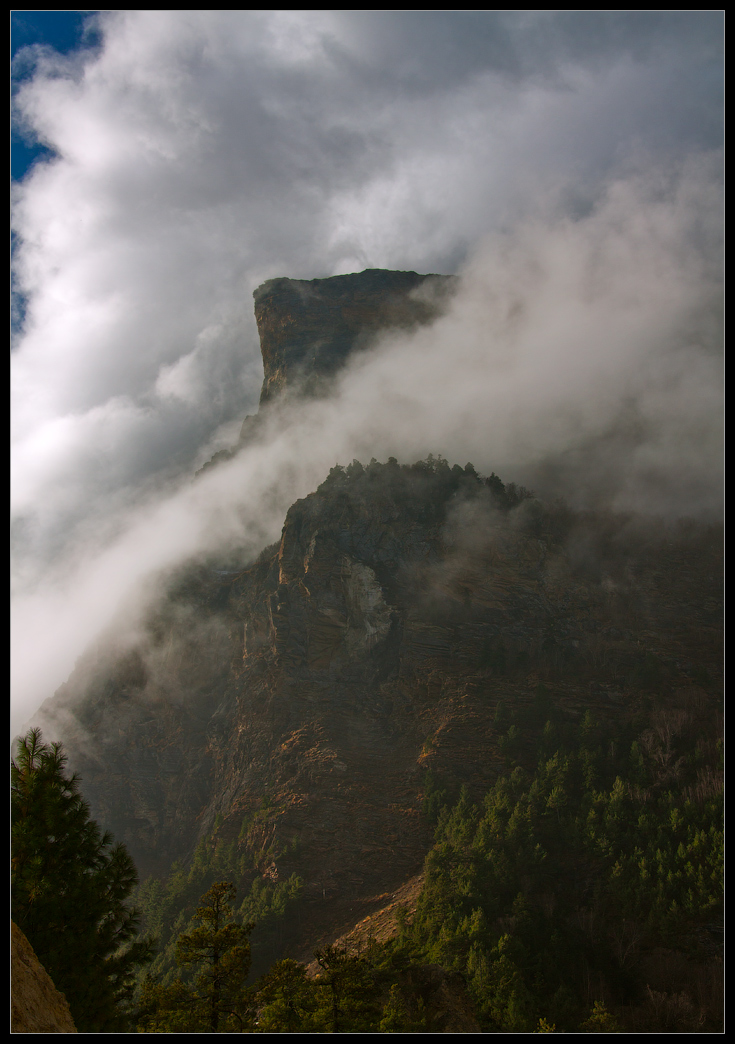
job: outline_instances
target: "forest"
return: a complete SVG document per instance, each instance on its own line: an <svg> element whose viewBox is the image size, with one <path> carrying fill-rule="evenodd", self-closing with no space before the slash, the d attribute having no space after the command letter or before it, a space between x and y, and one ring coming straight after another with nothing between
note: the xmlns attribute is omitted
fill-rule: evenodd
<svg viewBox="0 0 735 1044"><path fill-rule="evenodd" d="M722 740L705 707L696 698L678 707L652 708L612 736L588 712L579 724L565 720L541 685L533 709L521 715L504 708L498 714L508 769L478 804L463 790L456 796L428 771L424 783L423 813L436 824L435 843L425 861L425 881L416 910L398 919L395 938L356 955L337 950L316 955L321 972L310 979L304 964L279 960L249 989L253 1031L432 1031L432 1013L410 973L434 965L458 976L480 1028L485 1032L578 1031L615 1032L718 1031L722 1004L723 843ZM175 941L184 919L165 928L167 910L179 909L214 877L240 878L243 869L232 849L202 846L188 875L179 869L166 886L150 881L138 892L142 911L168 941L156 960L164 981L173 981ZM255 922L263 950L300 900L297 879L279 886L259 886L239 906L239 920ZM149 977L145 995L151 1007L157 995ZM143 1023L161 1025L162 1015L145 1014Z"/></svg>

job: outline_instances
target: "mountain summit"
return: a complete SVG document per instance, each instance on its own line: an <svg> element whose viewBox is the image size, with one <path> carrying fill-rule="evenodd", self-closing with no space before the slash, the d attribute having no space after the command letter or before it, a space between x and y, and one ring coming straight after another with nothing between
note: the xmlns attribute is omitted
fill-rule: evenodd
<svg viewBox="0 0 735 1044"><path fill-rule="evenodd" d="M407 329L431 322L439 315L456 283L456 277L371 269L359 273L309 280L279 278L268 280L254 291L255 313L260 339L264 370L264 378L260 399L262 405L295 388L306 394L317 394L341 368L352 353L369 347L379 333L392 329Z"/></svg>

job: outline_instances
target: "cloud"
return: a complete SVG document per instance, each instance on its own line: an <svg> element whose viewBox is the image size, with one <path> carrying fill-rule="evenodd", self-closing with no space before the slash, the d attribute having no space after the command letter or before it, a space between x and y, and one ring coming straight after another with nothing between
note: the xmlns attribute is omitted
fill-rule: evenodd
<svg viewBox="0 0 735 1044"><path fill-rule="evenodd" d="M463 463L467 456L481 469L520 468L542 482L545 464L565 461L566 477L559 491L572 496L596 495L612 507L686 514L717 512L721 505L722 432L721 345L722 286L716 262L721 256L721 209L716 175L698 160L666 179L652 172L611 183L591 214L577 220L553 211L485 241L466 267L451 311L430 329L417 332L410 345L387 344L378 359L356 361L354 382L345 384L343 394L352 400L344 412L363 419L367 443L416 457L437 451Z"/></svg>
<svg viewBox="0 0 735 1044"><path fill-rule="evenodd" d="M431 451L490 470L516 465L546 485L590 486L609 504L687 513L695 505L715 511L719 493L721 195L722 21L718 13L361 12L194 12L103 12L100 47L65 58L38 52L34 74L17 92L18 117L56 153L14 189L14 277L26 307L13 347L14 676L19 705L28 708L53 691L117 601L154 571L217 541L266 541L277 535L287 506L317 484L336 459L394 455L413 460ZM355 362L334 401L305 409L261 448L191 485L192 472L257 403L262 376L251 291L270 276L319 277L367 267L463 273L462 289L453 310L435 327ZM43 666L32 651L43 633Z"/></svg>

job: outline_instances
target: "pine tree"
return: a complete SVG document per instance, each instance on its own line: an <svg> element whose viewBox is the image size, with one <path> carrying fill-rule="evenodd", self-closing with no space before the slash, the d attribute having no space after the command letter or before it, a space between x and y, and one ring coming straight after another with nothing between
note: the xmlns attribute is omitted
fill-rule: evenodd
<svg viewBox="0 0 735 1044"><path fill-rule="evenodd" d="M581 1024L580 1029L582 1032L593 1033L611 1033L620 1032L620 1028L614 1015L609 1012L603 1002L595 1001L592 1012L588 1018Z"/></svg>
<svg viewBox="0 0 735 1044"><path fill-rule="evenodd" d="M379 1015L375 985L368 963L359 956L347 954L347 948L331 945L313 952L321 971L316 981L323 993L321 1006L327 1018L326 1031L336 1033L370 1031Z"/></svg>
<svg viewBox="0 0 735 1044"><path fill-rule="evenodd" d="M60 744L45 744L37 727L19 741L16 758L11 767L12 859L12 917L25 934L57 988L65 994L79 1032L122 1030L126 1025L125 1006L133 991L135 969L152 959L153 949L150 939L135 941L140 915L127 902L138 880L134 865L123 844L113 845L112 834L100 832L79 792L79 777L65 775L66 756Z"/></svg>
<svg viewBox="0 0 735 1044"><path fill-rule="evenodd" d="M193 982L184 982L179 978L167 987L147 979L143 986L138 1023L139 1031L148 1032L242 1032L250 1028L252 1013L250 992L245 985L251 962L249 936L255 924L238 924L233 921L233 904L236 893L236 886L229 882L216 882L204 895L194 917L198 924L178 938L176 959L179 966L195 965L199 970Z"/></svg>
<svg viewBox="0 0 735 1044"><path fill-rule="evenodd" d="M321 1032L326 1030L328 1020L320 1018L318 988L314 980L308 977L305 965L288 958L276 962L257 983L256 1003L258 1008L257 1031L266 1033L283 1032Z"/></svg>
<svg viewBox="0 0 735 1044"><path fill-rule="evenodd" d="M190 932L180 936L177 945L177 963L203 966L196 980L196 989L207 1011L210 1032L218 1032L221 1021L234 1020L241 1030L247 1006L244 987L251 961L248 937L255 924L239 925L232 922L232 906L236 893L236 886L229 882L216 882L204 896L195 916L200 924Z"/></svg>

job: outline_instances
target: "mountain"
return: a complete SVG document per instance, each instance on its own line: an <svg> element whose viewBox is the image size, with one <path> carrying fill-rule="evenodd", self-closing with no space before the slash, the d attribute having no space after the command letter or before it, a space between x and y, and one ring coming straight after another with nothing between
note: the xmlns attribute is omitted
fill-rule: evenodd
<svg viewBox="0 0 735 1044"><path fill-rule="evenodd" d="M268 410L300 397L320 397L328 394L334 379L351 355L369 349L383 333L408 330L431 322L439 316L448 303L457 283L455 276L369 269L362 272L322 279L302 280L279 278L268 280L254 291L254 309L260 340L264 374L258 413L244 418L240 436L240 445L256 437ZM220 450L201 470L232 457L237 450Z"/></svg>
<svg viewBox="0 0 735 1044"><path fill-rule="evenodd" d="M676 739L696 720L717 721L721 704L721 532L716 526L571 511L561 500L542 504L527 489L432 456L414 464L368 462L335 467L314 492L290 507L280 540L251 562L232 551L184 565L167 583L134 642L109 635L88 653L37 717L47 738L63 741L95 818L127 845L142 875L166 876L223 851L240 860L240 890L298 881L298 914L269 938L268 960L286 954L308 961L315 946L348 936L359 922L376 925L398 895L415 895L435 828L431 802L481 799L513 765L533 774L545 735L575 733L594 719L604 757L615 758L615 745L657 728L670 739L650 739L663 773L675 772ZM253 295L265 362L261 412L285 394L321 394L350 353L368 345L378 329L430 321L452 284L448 277L370 271L321 281L270 280Z"/></svg>
<svg viewBox="0 0 735 1044"><path fill-rule="evenodd" d="M261 407L297 387L302 393L313 394L329 387L329 378L336 374L352 353L369 348L379 334L388 330L405 330L428 323L437 317L456 284L456 277L369 269L359 273L314 280L270 279L254 291L255 313L260 339L264 371L264 378L260 399Z"/></svg>

